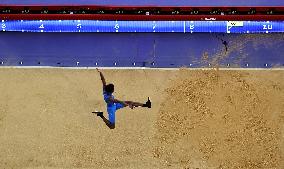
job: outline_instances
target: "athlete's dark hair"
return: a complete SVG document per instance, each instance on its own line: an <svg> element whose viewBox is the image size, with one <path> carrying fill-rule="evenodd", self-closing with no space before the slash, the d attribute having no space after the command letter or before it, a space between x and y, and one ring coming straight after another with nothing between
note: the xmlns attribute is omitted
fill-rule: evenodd
<svg viewBox="0 0 284 169"><path fill-rule="evenodd" d="M109 84L105 86L105 91L108 93L113 93L114 91L114 85L113 84Z"/></svg>

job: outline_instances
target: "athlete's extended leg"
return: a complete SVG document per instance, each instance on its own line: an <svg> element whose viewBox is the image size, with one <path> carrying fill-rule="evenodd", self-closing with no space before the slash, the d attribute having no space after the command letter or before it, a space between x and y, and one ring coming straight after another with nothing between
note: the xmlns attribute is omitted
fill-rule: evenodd
<svg viewBox="0 0 284 169"><path fill-rule="evenodd" d="M148 100L145 104L137 102L129 101L125 101L125 103L129 104L131 108L138 107L146 107L151 108L151 102L149 98L148 99Z"/></svg>
<svg viewBox="0 0 284 169"><path fill-rule="evenodd" d="M135 107L141 107L145 104L142 103L130 101L125 101L125 103L132 105Z"/></svg>

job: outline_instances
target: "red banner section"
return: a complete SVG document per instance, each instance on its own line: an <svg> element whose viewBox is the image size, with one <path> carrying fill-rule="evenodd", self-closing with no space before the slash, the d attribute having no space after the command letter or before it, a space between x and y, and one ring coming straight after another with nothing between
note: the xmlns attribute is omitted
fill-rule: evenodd
<svg viewBox="0 0 284 169"><path fill-rule="evenodd" d="M121 15L103 14L105 15L99 14L45 14L0 14L0 20L121 20L150 21L164 21L168 20L173 21L179 21L177 20L184 21L284 21L284 15L144 15L140 16L134 15Z"/></svg>
<svg viewBox="0 0 284 169"><path fill-rule="evenodd" d="M204 21L208 20L215 21L224 21L228 20L233 21L243 21L247 20L258 21L271 21L275 20L279 21L284 20L284 7L208 7L157 7L113 6L14 6L0 5L0 19L5 20L137 20L135 21L144 20L181 20Z"/></svg>

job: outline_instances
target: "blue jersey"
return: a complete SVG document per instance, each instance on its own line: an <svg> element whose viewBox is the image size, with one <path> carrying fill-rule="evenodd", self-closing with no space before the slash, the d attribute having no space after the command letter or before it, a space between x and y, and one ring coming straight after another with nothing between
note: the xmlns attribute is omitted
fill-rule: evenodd
<svg viewBox="0 0 284 169"><path fill-rule="evenodd" d="M111 107L114 106L114 103L108 100L110 96L111 97L114 99L114 96L112 94L108 93L104 90L103 91L104 99L107 104L107 107Z"/></svg>

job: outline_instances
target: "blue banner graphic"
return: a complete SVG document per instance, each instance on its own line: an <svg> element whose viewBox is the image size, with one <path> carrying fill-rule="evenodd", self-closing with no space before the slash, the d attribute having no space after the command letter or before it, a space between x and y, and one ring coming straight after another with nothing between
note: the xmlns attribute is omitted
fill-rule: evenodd
<svg viewBox="0 0 284 169"><path fill-rule="evenodd" d="M273 22L269 21L112 21L90 20L47 20L49 21L43 20L24 20L10 21L2 20L1 23L0 31L30 32L169 32L192 33L208 32L217 33L265 33L284 32L284 21Z"/></svg>

